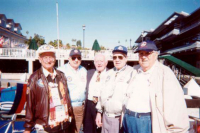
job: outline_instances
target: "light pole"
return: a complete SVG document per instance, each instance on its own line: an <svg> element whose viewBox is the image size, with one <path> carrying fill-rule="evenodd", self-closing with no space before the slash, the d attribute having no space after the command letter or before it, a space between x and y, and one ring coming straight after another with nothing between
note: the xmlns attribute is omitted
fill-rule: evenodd
<svg viewBox="0 0 200 133"><path fill-rule="evenodd" d="M82 27L83 31L83 50L85 47L84 48L85 43L85 27L87 26L83 25Z"/></svg>
<svg viewBox="0 0 200 133"><path fill-rule="evenodd" d="M131 42L132 40L130 38L130 50L131 48Z"/></svg>

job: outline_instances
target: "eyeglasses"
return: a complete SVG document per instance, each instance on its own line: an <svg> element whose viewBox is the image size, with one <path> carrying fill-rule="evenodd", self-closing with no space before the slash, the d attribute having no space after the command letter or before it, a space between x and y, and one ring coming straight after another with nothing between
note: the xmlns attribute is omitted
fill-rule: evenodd
<svg viewBox="0 0 200 133"><path fill-rule="evenodd" d="M71 57L71 58L73 61L77 59L80 60L81 60L81 57Z"/></svg>
<svg viewBox="0 0 200 133"><path fill-rule="evenodd" d="M49 56L45 56L41 58L45 61L49 61L47 60L51 61L55 61L55 57Z"/></svg>
<svg viewBox="0 0 200 133"><path fill-rule="evenodd" d="M119 60L123 60L124 58L124 56L113 56L113 60L116 60L118 57Z"/></svg>
<svg viewBox="0 0 200 133"><path fill-rule="evenodd" d="M153 51L149 52L139 52L139 55L140 57L145 56L149 56L153 53L155 52Z"/></svg>

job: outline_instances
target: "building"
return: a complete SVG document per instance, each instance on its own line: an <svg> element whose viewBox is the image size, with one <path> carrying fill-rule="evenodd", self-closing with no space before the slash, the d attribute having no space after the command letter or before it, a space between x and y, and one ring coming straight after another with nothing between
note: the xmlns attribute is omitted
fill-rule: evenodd
<svg viewBox="0 0 200 133"><path fill-rule="evenodd" d="M24 43L25 45L26 38L27 37L23 36L21 32L22 28L20 24L21 23L15 23L13 19L7 19L5 15L4 14L0 14L0 48L13 48L18 47L25 46Z"/></svg>
<svg viewBox="0 0 200 133"><path fill-rule="evenodd" d="M138 43L142 42L142 40L146 40L150 39L154 41L160 50L161 55L164 54L169 54L195 67L200 68L200 7L190 14L184 12L180 12L180 13L175 12L160 24L155 30L147 31L143 31L142 33L135 42Z"/></svg>

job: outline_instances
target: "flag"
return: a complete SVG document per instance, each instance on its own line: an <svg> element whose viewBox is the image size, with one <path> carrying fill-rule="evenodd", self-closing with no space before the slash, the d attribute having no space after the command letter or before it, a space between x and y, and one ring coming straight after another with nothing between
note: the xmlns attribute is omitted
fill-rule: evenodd
<svg viewBox="0 0 200 133"><path fill-rule="evenodd" d="M4 40L3 35L0 39L0 47L1 49L4 42Z"/></svg>

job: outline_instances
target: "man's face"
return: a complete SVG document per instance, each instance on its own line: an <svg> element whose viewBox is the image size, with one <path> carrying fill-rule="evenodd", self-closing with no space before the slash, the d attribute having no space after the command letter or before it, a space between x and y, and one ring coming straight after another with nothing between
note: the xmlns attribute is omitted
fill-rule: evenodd
<svg viewBox="0 0 200 133"><path fill-rule="evenodd" d="M73 55L75 56L70 56L69 58L69 62L70 66L76 70L77 68L78 70L79 65L80 67L81 61L81 56L77 55Z"/></svg>
<svg viewBox="0 0 200 133"><path fill-rule="evenodd" d="M125 66L127 61L127 56L125 55L120 52L114 52L113 55L113 62L115 67L119 70Z"/></svg>
<svg viewBox="0 0 200 133"><path fill-rule="evenodd" d="M139 51L138 55L139 53L139 63L141 66L144 72L145 71L146 71L150 69L153 65L157 59L158 55L158 53L154 51L149 52L145 51Z"/></svg>
<svg viewBox="0 0 200 133"><path fill-rule="evenodd" d="M51 52L46 52L41 54L40 53L39 60L40 62L43 67L50 72L53 68L55 64L56 61L55 54Z"/></svg>
<svg viewBox="0 0 200 133"><path fill-rule="evenodd" d="M94 63L96 70L102 72L106 67L108 62L106 61L105 56L101 55L97 55L94 60Z"/></svg>

